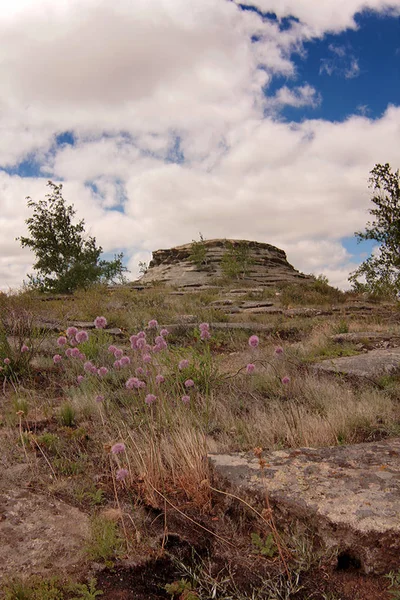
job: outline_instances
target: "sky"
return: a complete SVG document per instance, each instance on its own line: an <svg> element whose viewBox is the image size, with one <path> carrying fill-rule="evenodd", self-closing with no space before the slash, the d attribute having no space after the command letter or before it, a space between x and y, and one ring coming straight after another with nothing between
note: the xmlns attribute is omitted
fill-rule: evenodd
<svg viewBox="0 0 400 600"><path fill-rule="evenodd" d="M331 284L346 289L348 275L372 252L373 241L358 245L353 233L364 229L372 206L367 177L376 163L390 163L395 171L400 165L400 0L181 0L121 0L113 5L107 0L0 0L0 290L18 289L31 271L35 257L15 240L27 232L25 221L31 214L25 197L38 201L46 196L48 180L63 184L63 197L85 221L87 234L94 236L108 258L122 250L132 279L137 278L139 261L149 262L152 251L204 238L250 239L282 247L292 265L304 273L325 274Z"/></svg>

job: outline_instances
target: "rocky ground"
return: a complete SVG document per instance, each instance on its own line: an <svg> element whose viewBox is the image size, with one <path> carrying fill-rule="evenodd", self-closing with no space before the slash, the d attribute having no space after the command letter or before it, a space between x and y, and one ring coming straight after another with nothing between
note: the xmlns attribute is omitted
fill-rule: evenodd
<svg viewBox="0 0 400 600"><path fill-rule="evenodd" d="M5 334L0 345L2 365L10 352L17 353L23 339L29 347L39 340L29 368L11 376L4 365L0 411L0 586L6 599L91 598L90 578L96 578L95 588L107 599L196 598L362 600L396 597L400 587L384 576L399 573L400 444L399 367L400 330L397 304L339 294L317 285L272 288L250 284L225 288L129 288L78 294L73 298L1 298ZM113 343L134 361L128 337L154 317L169 330L167 355L152 360L167 380L168 389L153 407L129 402L123 376L111 374L76 385L77 366L63 359L60 367L51 359L60 349L56 339L72 326L92 336L80 348L94 362L107 361L105 346ZM184 382L174 364L187 357L192 366L185 376L195 383L188 410L176 400L184 391ZM123 460L110 454L111 445L122 440L127 447ZM201 321L210 323L211 338L205 345L199 339ZM93 319L106 313L109 325L100 333L94 328ZM130 474L119 482L115 468L125 466ZM258 335L260 344L252 350L247 340ZM23 327L16 315L30 320L31 328ZM105 398L99 406L94 399L100 392ZM245 371L254 363L254 373Z"/></svg>

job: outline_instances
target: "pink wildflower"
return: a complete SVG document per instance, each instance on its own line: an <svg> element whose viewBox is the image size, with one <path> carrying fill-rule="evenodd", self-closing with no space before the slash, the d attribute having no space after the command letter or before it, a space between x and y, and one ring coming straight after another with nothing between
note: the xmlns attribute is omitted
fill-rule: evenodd
<svg viewBox="0 0 400 600"><path fill-rule="evenodd" d="M189 360L185 359L183 359L179 362L178 366L179 370L183 370L187 368L189 365Z"/></svg>
<svg viewBox="0 0 400 600"><path fill-rule="evenodd" d="M193 380L191 379L187 379L184 383L185 387L188 388L193 387L195 384Z"/></svg>
<svg viewBox="0 0 400 600"><path fill-rule="evenodd" d="M139 386L139 379L136 377L131 377L126 381L125 386L127 389L131 389L138 388Z"/></svg>
<svg viewBox="0 0 400 600"><path fill-rule="evenodd" d="M97 369L95 365L92 365L90 372L95 375L97 374Z"/></svg>
<svg viewBox="0 0 400 600"><path fill-rule="evenodd" d="M77 383L80 384L84 381L85 377L84 379L84 376L80 375L77 378Z"/></svg>
<svg viewBox="0 0 400 600"><path fill-rule="evenodd" d="M209 331L210 330L202 329L200 335L201 340L203 340L210 339L211 335Z"/></svg>
<svg viewBox="0 0 400 600"><path fill-rule="evenodd" d="M183 395L181 399L184 404L188 404L190 401L190 396L188 395Z"/></svg>
<svg viewBox="0 0 400 600"><path fill-rule="evenodd" d="M62 361L62 357L58 354L57 354L53 356L53 362L56 364L60 363Z"/></svg>
<svg viewBox="0 0 400 600"><path fill-rule="evenodd" d="M143 349L146 345L146 340L143 338L138 338L136 344L136 348L139 349Z"/></svg>
<svg viewBox="0 0 400 600"><path fill-rule="evenodd" d="M146 339L146 333L144 331L140 331L137 335L138 338L141 339Z"/></svg>
<svg viewBox="0 0 400 600"><path fill-rule="evenodd" d="M141 376L145 374L145 372L143 368L142 367L138 367L135 372L136 372L136 374Z"/></svg>
<svg viewBox="0 0 400 600"><path fill-rule="evenodd" d="M87 372L91 372L93 365L91 361L86 361L83 366L84 370Z"/></svg>
<svg viewBox="0 0 400 600"><path fill-rule="evenodd" d="M157 320L153 319L148 322L148 328L151 329L156 329L158 327L158 323Z"/></svg>
<svg viewBox="0 0 400 600"><path fill-rule="evenodd" d="M57 345L61 347L62 346L64 346L67 342L67 338L64 336L60 336L57 340Z"/></svg>
<svg viewBox="0 0 400 600"><path fill-rule="evenodd" d="M117 360L118 359L122 358L123 354L123 350L117 348L114 352L114 356Z"/></svg>
<svg viewBox="0 0 400 600"><path fill-rule="evenodd" d="M24 344L25 345L22 345L21 349L21 353L25 353L29 351L29 347L28 346Z"/></svg>
<svg viewBox="0 0 400 600"><path fill-rule="evenodd" d="M286 377L283 377L281 381L282 381L282 384L286 385L290 383L290 381L291 381L289 376L284 376Z"/></svg>
<svg viewBox="0 0 400 600"><path fill-rule="evenodd" d="M199 325L199 327L200 331L209 330L209 323L204 322Z"/></svg>
<svg viewBox="0 0 400 600"><path fill-rule="evenodd" d="M107 375L108 371L107 367L103 366L97 370L98 375L101 377L103 377Z"/></svg>
<svg viewBox="0 0 400 600"><path fill-rule="evenodd" d="M95 399L96 403L102 403L104 400L104 396L102 395L97 395Z"/></svg>
<svg viewBox="0 0 400 600"><path fill-rule="evenodd" d="M9 365L11 362L12 361L8 358L5 358L4 360L4 364Z"/></svg>
<svg viewBox="0 0 400 600"><path fill-rule="evenodd" d="M277 346L275 349L275 355L279 355L278 356L283 354L284 352L283 348L281 346Z"/></svg>
<svg viewBox="0 0 400 600"><path fill-rule="evenodd" d="M162 330L161 328L160 335L163 337L167 336L169 333L169 331L165 328L163 328Z"/></svg>
<svg viewBox="0 0 400 600"><path fill-rule="evenodd" d="M94 323L94 324L97 329L102 329L106 327L107 323L107 321L105 317L103 316L99 316L95 318Z"/></svg>
<svg viewBox="0 0 400 600"><path fill-rule="evenodd" d="M81 353L79 349L76 347L71 350L71 356L75 358L79 358Z"/></svg>
<svg viewBox="0 0 400 600"><path fill-rule="evenodd" d="M138 384L139 389L142 389L146 387L146 383L143 381L139 381L139 386Z"/></svg>
<svg viewBox="0 0 400 600"><path fill-rule="evenodd" d="M145 398L145 403L149 405L154 403L156 400L156 396L153 394L147 394Z"/></svg>
<svg viewBox="0 0 400 600"><path fill-rule="evenodd" d="M129 474L127 469L123 468L121 468L117 470L116 475L116 480L119 481L123 481L128 475Z"/></svg>
<svg viewBox="0 0 400 600"><path fill-rule="evenodd" d="M258 336L254 335L253 335L249 338L248 343L250 347L255 348L259 345L259 340Z"/></svg>
<svg viewBox="0 0 400 600"><path fill-rule="evenodd" d="M129 357L127 356L122 356L120 360L120 362L121 366L125 366L129 365L131 361Z"/></svg>
<svg viewBox="0 0 400 600"><path fill-rule="evenodd" d="M65 354L68 358L72 357L72 355L73 349L71 348L67 348L65 352Z"/></svg>
<svg viewBox="0 0 400 600"><path fill-rule="evenodd" d="M124 452L125 452L125 445L122 443L117 443L113 445L111 449L111 453L116 454L120 454Z"/></svg>
<svg viewBox="0 0 400 600"><path fill-rule="evenodd" d="M157 384L161 384L165 382L165 379L163 375L159 374L158 376L157 374L155 380Z"/></svg>
<svg viewBox="0 0 400 600"><path fill-rule="evenodd" d="M78 329L77 328L72 326L73 327L68 327L68 328L66 332L68 338L74 338L77 333L78 333Z"/></svg>
<svg viewBox="0 0 400 600"><path fill-rule="evenodd" d="M108 352L113 353L117 350L116 346L114 345L110 345L108 348Z"/></svg>
<svg viewBox="0 0 400 600"><path fill-rule="evenodd" d="M137 349L137 343L138 339L139 339L137 335L133 335L129 337L130 341L132 350L133 349Z"/></svg>
<svg viewBox="0 0 400 600"><path fill-rule="evenodd" d="M145 354L143 357L143 362L146 364L150 363L152 361L152 357L148 354Z"/></svg>
<svg viewBox="0 0 400 600"><path fill-rule="evenodd" d="M117 368L117 370L121 368L122 365L121 364L119 360L115 360L117 361L114 361L113 365L116 370Z"/></svg>
<svg viewBox="0 0 400 600"><path fill-rule="evenodd" d="M255 368L255 365L251 363L249 363L248 365L247 363L246 369L246 373L250 374L254 372Z"/></svg>
<svg viewBox="0 0 400 600"><path fill-rule="evenodd" d="M89 337L87 332L85 331L79 331L75 336L76 341L79 343L83 343L87 341Z"/></svg>

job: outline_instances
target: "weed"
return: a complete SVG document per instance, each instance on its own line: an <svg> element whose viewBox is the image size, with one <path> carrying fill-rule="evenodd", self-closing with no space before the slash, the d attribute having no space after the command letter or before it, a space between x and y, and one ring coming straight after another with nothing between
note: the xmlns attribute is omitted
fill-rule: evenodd
<svg viewBox="0 0 400 600"><path fill-rule="evenodd" d="M251 541L254 548L254 551L264 556L272 558L278 551L276 544L274 540L274 536L270 533L262 540L261 536L257 533L252 532L251 535Z"/></svg>
<svg viewBox="0 0 400 600"><path fill-rule="evenodd" d="M43 579L36 577L32 577L30 580L26 581L21 578L17 578L11 581L3 587L4 600L64 600L64 594L57 578Z"/></svg>
<svg viewBox="0 0 400 600"><path fill-rule="evenodd" d="M91 560L104 562L109 565L113 559L117 557L121 554L123 547L123 541L119 533L118 526L116 523L99 515L92 518L91 525L91 538L86 550Z"/></svg>
<svg viewBox="0 0 400 600"><path fill-rule="evenodd" d="M80 594L70 599L72 600L94 600L99 596L103 595L103 591L96 589L97 579L93 578L88 581L88 584L80 584L82 583L74 584L70 585L70 592Z"/></svg>
<svg viewBox="0 0 400 600"><path fill-rule="evenodd" d="M72 427L75 425L76 417L76 413L74 407L70 403L66 402L60 408L60 416L59 414L61 424L66 427Z"/></svg>
<svg viewBox="0 0 400 600"><path fill-rule="evenodd" d="M389 585L389 593L393 599L394 600L400 600L400 570L396 572L391 572L385 576L389 579L390 584Z"/></svg>

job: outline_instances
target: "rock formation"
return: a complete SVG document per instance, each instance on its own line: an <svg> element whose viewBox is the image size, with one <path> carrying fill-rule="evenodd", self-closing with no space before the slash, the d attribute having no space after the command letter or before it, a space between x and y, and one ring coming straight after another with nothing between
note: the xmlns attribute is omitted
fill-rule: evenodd
<svg viewBox="0 0 400 600"><path fill-rule="evenodd" d="M230 253L231 263L238 257L240 263L240 252L244 252L246 265L242 272L232 277L233 281L237 280L260 286L272 286L284 282L290 283L312 281L311 277L303 274L296 270L288 263L285 252L269 244L254 241L214 239L201 242L204 258L204 262L200 265L195 263L191 257L193 250L193 244L187 244L168 249L163 249L153 252L153 257L148 270L141 280L144 284L155 281L161 281L182 287L198 287L212 284L214 279L224 276L223 266L223 257Z"/></svg>

